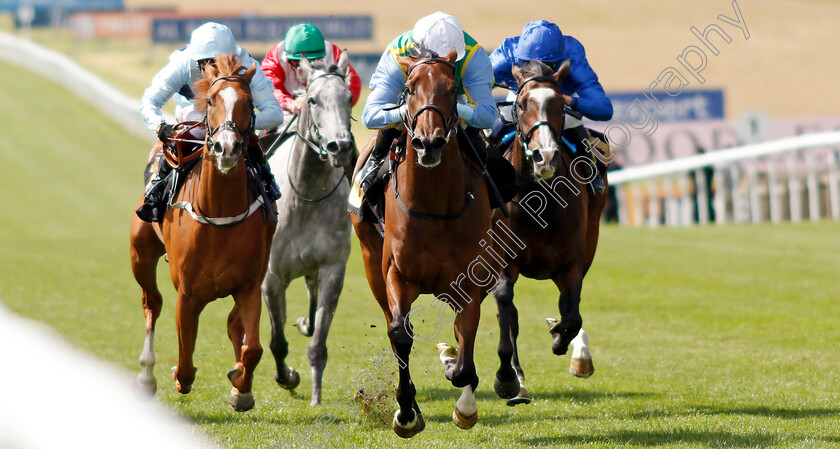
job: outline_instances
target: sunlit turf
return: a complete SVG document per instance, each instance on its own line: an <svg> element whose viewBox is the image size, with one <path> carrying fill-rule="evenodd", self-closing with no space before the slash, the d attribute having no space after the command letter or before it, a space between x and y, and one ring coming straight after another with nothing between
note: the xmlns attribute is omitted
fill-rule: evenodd
<svg viewBox="0 0 840 449"><path fill-rule="evenodd" d="M475 355L481 380L478 391L479 422L471 431L458 430L450 419L459 391L445 381L433 344L416 344L410 361L418 400L427 422L426 430L408 442L397 437L375 412L393 413L393 405L386 402L354 417L346 391L354 391L358 374L375 369L371 360L389 347L382 314L371 297L355 241L344 290L330 334L323 406L310 407L306 346L309 341L289 325L290 363L302 373L302 383L294 393L279 389L273 381L273 356L266 350L255 379L256 410L240 414L229 409L227 371L233 366L233 352L224 327L231 299L215 301L203 312L195 359L200 371L190 395L177 394L170 372L177 356L172 289L166 264L162 262L159 277L166 303L156 336L158 400L176 409L226 448L295 447L644 447L840 447L840 289L837 280L840 263L840 223L824 223L660 229L604 228L595 264L587 277L581 306L596 369L592 379L577 379L568 374L568 357L552 356L545 316L557 316L557 292L551 283L523 281L515 289L521 327L519 346L533 404L509 408L492 391L498 336L493 299L485 301ZM3 71L1 123L6 124L0 150L5 169L0 181L0 299L15 312L46 322L73 343L134 373L145 332L139 290L133 280L128 264L128 224L142 189L141 173L147 152L145 143L129 135L71 95L37 77L0 64ZM296 282L289 295L289 323L307 311L302 282ZM434 315L420 313L417 334L428 333L435 325ZM330 410L340 421L319 431L315 417ZM261 337L267 350L269 323L263 314ZM447 330L440 338L454 341Z"/></svg>

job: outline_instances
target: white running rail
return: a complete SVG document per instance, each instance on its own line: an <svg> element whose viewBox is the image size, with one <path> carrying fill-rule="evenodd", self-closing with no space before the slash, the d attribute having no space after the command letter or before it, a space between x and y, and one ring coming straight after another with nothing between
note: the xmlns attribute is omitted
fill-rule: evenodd
<svg viewBox="0 0 840 449"><path fill-rule="evenodd" d="M155 139L154 133L147 129L139 111L139 99L129 97L79 65L67 56L45 48L26 39L0 32L0 59L9 63L29 70L64 86L117 122L128 131L139 137L151 141Z"/></svg>
<svg viewBox="0 0 840 449"><path fill-rule="evenodd" d="M610 172L609 183L616 191L619 222L624 225L677 226L714 221L720 224L728 222L801 221L805 212L810 220L815 221L828 217L840 221L840 186L838 180L840 130L803 135L723 150Z"/></svg>

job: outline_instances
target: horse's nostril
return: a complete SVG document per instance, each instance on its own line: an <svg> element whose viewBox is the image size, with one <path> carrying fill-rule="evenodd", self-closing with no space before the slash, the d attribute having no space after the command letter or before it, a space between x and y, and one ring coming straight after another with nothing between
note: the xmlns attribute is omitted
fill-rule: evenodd
<svg viewBox="0 0 840 449"><path fill-rule="evenodd" d="M542 163L543 161L543 157L541 153L542 152L537 151L535 152L534 152L532 157L535 163Z"/></svg>
<svg viewBox="0 0 840 449"><path fill-rule="evenodd" d="M412 139L412 147L415 149L420 150L424 150L425 148L423 140L417 137L416 137Z"/></svg>
<svg viewBox="0 0 840 449"><path fill-rule="evenodd" d="M335 153L339 151L340 147L338 142L334 141L331 141L326 144L326 150L331 153Z"/></svg>
<svg viewBox="0 0 840 449"><path fill-rule="evenodd" d="M220 142L219 141L215 141L213 147L213 152L217 154L221 154L225 151L224 150Z"/></svg>
<svg viewBox="0 0 840 449"><path fill-rule="evenodd" d="M348 139L343 139L339 141L339 146L340 150L347 150L352 148L352 140Z"/></svg>
<svg viewBox="0 0 840 449"><path fill-rule="evenodd" d="M447 142L445 138L441 137L437 137L432 141L431 146L434 150L439 150L443 148L446 144Z"/></svg>

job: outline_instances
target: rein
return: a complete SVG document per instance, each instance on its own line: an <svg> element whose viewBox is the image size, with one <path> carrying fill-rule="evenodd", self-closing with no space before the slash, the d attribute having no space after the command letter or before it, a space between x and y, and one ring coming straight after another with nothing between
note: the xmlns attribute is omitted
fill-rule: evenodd
<svg viewBox="0 0 840 449"><path fill-rule="evenodd" d="M394 174L392 186L395 198L401 209L411 217L433 221L442 220L452 220L461 218L475 198L472 188L472 184L468 169L468 163L464 159L464 166L466 181L466 191L464 203L460 210L454 214L437 214L420 212L410 209L402 200L399 193L398 184L399 177L396 172L398 164L393 169ZM453 106L452 113L448 119L438 106L431 104L421 106L412 116L407 109L403 117L403 123L409 136L413 138L417 120L420 114L428 110L433 111L440 115L447 130L445 139L449 139L452 133L457 132L459 119L457 112L457 107ZM455 70L454 64L444 60L429 58L417 62L410 67L406 75L407 80L414 68L422 64L444 64ZM405 88L399 100L400 104L405 104L409 94ZM461 153L462 160L465 157Z"/></svg>

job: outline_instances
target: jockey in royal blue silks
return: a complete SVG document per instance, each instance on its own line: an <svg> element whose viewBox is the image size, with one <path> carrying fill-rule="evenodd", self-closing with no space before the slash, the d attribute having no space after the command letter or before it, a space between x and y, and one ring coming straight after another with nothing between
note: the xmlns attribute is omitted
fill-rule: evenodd
<svg viewBox="0 0 840 449"><path fill-rule="evenodd" d="M519 88L512 74L513 65L535 60L546 64L553 69L557 69L563 60L571 60L570 73L561 84L568 105L583 116L595 121L606 121L611 119L613 114L612 104L598 80L597 76L587 61L583 45L574 37L563 35L557 24L543 20L526 23L520 36L506 38L490 55L496 85L507 87L514 93ZM587 151L582 143L588 136L582 122L568 115L563 135L582 151ZM512 118L502 111L502 116L498 119L491 132L490 141L496 144L513 131ZM590 185L595 195L604 191L604 184L602 176L595 176ZM606 168L598 159L593 157L596 167L605 174Z"/></svg>

